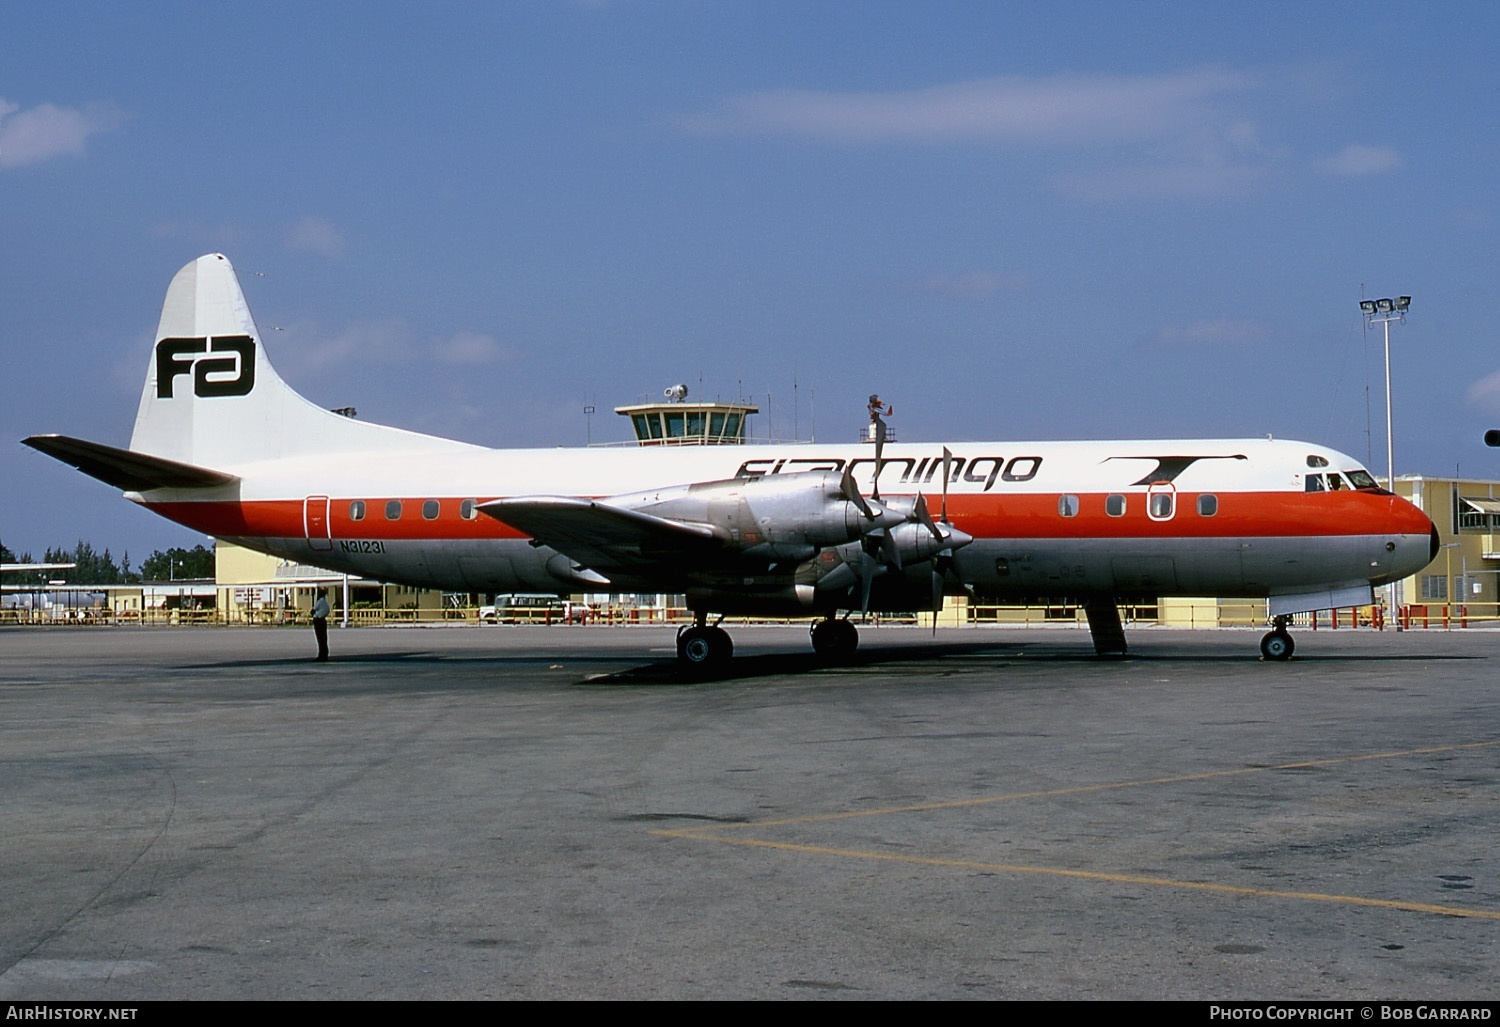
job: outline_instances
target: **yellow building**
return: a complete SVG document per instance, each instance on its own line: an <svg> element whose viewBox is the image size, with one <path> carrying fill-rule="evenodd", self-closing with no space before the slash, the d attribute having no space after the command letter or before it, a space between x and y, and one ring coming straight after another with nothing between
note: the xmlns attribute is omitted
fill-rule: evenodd
<svg viewBox="0 0 1500 1027"><path fill-rule="evenodd" d="M1465 618L1470 622L1496 619L1500 611L1500 481L1409 475L1396 478L1396 493L1410 500L1431 518L1438 531L1442 548L1430 566L1395 585L1395 605L1408 607L1412 615L1425 618L1429 626L1436 617Z"/></svg>

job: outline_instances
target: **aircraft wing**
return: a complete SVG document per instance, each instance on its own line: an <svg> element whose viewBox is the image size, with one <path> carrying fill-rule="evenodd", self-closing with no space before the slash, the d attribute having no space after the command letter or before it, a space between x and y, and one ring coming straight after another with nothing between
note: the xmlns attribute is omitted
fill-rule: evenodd
<svg viewBox="0 0 1500 1027"><path fill-rule="evenodd" d="M235 475L133 451L61 435L35 435L21 441L27 445L74 467L86 474L122 490L142 492L162 488L192 488L228 485L240 480Z"/></svg>
<svg viewBox="0 0 1500 1027"><path fill-rule="evenodd" d="M723 548L724 534L710 525L669 519L584 498L543 496L500 499L480 505L480 511L529 535L537 541L608 577L613 572L659 571L675 565L680 567L684 558L715 553Z"/></svg>

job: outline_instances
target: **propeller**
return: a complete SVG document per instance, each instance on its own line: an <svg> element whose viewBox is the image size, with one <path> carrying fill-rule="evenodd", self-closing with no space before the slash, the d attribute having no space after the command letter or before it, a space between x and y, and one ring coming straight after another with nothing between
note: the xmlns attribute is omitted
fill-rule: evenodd
<svg viewBox="0 0 1500 1027"><path fill-rule="evenodd" d="M824 578L823 587L849 587L857 577L860 587L860 612L868 614L873 580L889 568L899 573L904 569L901 540L897 536L897 530L906 524L921 525L933 540L925 545L907 535L907 547L927 557L931 571L932 609L939 609L946 579L954 572L953 551L973 540L967 534L952 527L948 517L947 500L953 456L946 446L942 452L943 475L939 518L934 518L925 496L919 491L909 506L882 502L879 491L879 480L883 467L887 427L872 403L871 430L875 447L875 465L871 493L868 499L859 493L850 468L846 465L840 484L841 494L870 521L880 521L861 536L858 562L847 560Z"/></svg>

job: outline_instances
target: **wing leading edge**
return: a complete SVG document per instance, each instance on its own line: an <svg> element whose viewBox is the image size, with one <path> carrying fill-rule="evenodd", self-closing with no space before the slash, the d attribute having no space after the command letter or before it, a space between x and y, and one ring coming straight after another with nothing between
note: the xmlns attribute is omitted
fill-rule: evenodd
<svg viewBox="0 0 1500 1027"><path fill-rule="evenodd" d="M673 520L584 498L543 496L500 499L480 505L480 511L530 536L539 543L563 553L584 566L602 574L661 569L664 557L711 553L723 548L725 533L709 525Z"/></svg>

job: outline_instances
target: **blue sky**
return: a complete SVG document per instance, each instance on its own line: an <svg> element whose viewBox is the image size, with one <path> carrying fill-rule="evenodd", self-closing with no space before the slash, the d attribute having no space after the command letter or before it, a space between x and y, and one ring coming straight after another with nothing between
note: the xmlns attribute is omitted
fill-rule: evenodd
<svg viewBox="0 0 1500 1027"><path fill-rule="evenodd" d="M759 433L852 441L871 391L896 405L891 424L905 440L1260 436L1306 438L1385 465L1381 337L1364 338L1359 296L1413 295L1411 317L1393 333L1397 472L1500 477L1500 457L1479 436L1500 424L1500 356L1490 304L1500 268L1500 4L819 2L529 2L474 4L9 4L0 50L0 540L18 552L87 539L117 555L203 541L122 501L110 489L17 444L36 431L127 443L164 289L177 268L204 252L224 251L236 265L278 371L311 400L374 420L493 445L581 445L591 401L593 440L625 438L628 426L608 410L685 381L695 393L760 402Z"/></svg>

